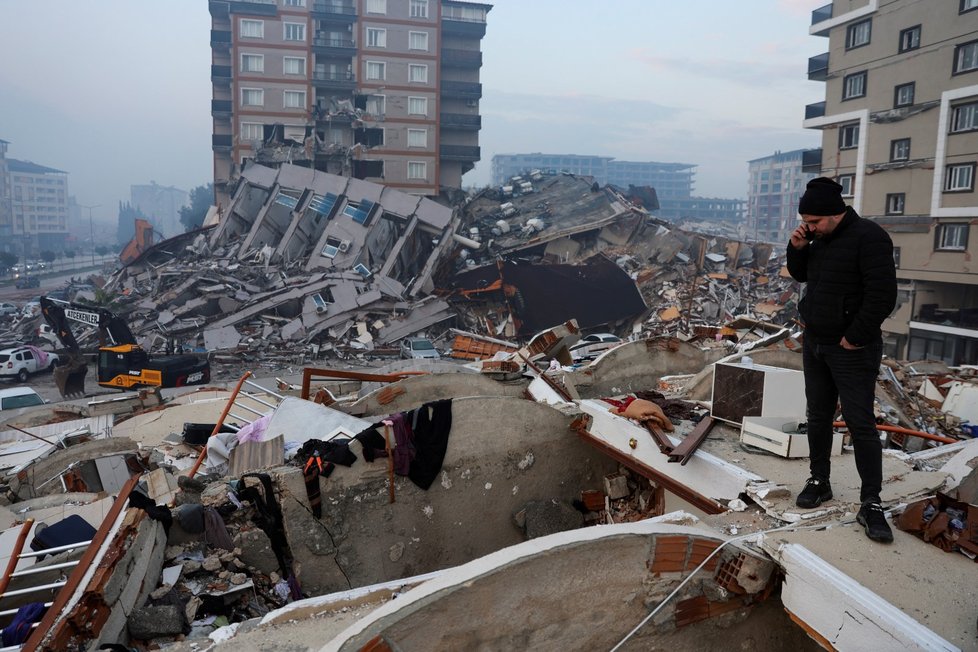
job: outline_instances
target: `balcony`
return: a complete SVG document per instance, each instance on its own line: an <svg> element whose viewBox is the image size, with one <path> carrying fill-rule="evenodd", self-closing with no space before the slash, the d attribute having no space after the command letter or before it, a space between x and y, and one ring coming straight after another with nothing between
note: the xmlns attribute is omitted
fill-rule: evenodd
<svg viewBox="0 0 978 652"><path fill-rule="evenodd" d="M482 96L482 87L481 83L442 80L440 90L441 96L468 99L480 99Z"/></svg>
<svg viewBox="0 0 978 652"><path fill-rule="evenodd" d="M235 13L249 15L276 16L277 12L276 0L232 0L228 2L230 12Z"/></svg>
<svg viewBox="0 0 978 652"><path fill-rule="evenodd" d="M442 25L442 31L444 35L471 37L480 39L484 37L486 32L486 24L484 20L469 20L458 17L450 17L443 14Z"/></svg>
<svg viewBox="0 0 978 652"><path fill-rule="evenodd" d="M469 130L474 130L478 131L481 127L481 116L477 115L448 113L440 113L440 126L443 128Z"/></svg>
<svg viewBox="0 0 978 652"><path fill-rule="evenodd" d="M455 145L440 145L439 150L439 155L441 159L459 161L468 161L472 162L480 160L481 151L479 146Z"/></svg>
<svg viewBox="0 0 978 652"><path fill-rule="evenodd" d="M210 40L212 48L222 48L226 49L230 48L231 42L231 30L211 30L211 38Z"/></svg>
<svg viewBox="0 0 978 652"><path fill-rule="evenodd" d="M212 100L212 105L211 112L213 116L230 116L233 111L232 101L228 100Z"/></svg>
<svg viewBox="0 0 978 652"><path fill-rule="evenodd" d="M444 68L472 68L477 69L481 67L483 62L483 56L481 51L475 50L470 50L442 48L441 53L441 63Z"/></svg>
<svg viewBox="0 0 978 652"><path fill-rule="evenodd" d="M213 82L230 83L232 75L231 66L221 65L211 65L211 77Z"/></svg>
<svg viewBox="0 0 978 652"><path fill-rule="evenodd" d="M937 304L921 304L919 308L919 314L910 321L915 322L970 329L978 329L978 308L942 308Z"/></svg>
<svg viewBox="0 0 978 652"><path fill-rule="evenodd" d="M817 174L821 171L822 157L822 148L807 150L802 153L802 171L806 173L813 173Z"/></svg>
<svg viewBox="0 0 978 652"><path fill-rule="evenodd" d="M226 135L212 134L212 149L216 151L229 151L232 147L232 142L233 136L229 134Z"/></svg>
<svg viewBox="0 0 978 652"><path fill-rule="evenodd" d="M822 101L807 105L806 104L805 115L805 119L808 120L825 116L826 105L826 101Z"/></svg>
<svg viewBox="0 0 978 652"><path fill-rule="evenodd" d="M814 81L826 81L829 69L829 53L827 52L822 54L809 58L808 69L808 79Z"/></svg>
<svg viewBox="0 0 978 652"><path fill-rule="evenodd" d="M316 54L346 57L353 57L356 53L356 46L353 40L348 38L329 38L320 34L313 38L312 49Z"/></svg>
<svg viewBox="0 0 978 652"><path fill-rule="evenodd" d="M811 26L814 26L820 23L827 21L833 17L833 4L829 3L812 11ZM814 33L817 35L822 36L829 36L829 30L827 28Z"/></svg>
<svg viewBox="0 0 978 652"><path fill-rule="evenodd" d="M314 1L312 5L311 11L313 18L329 20L335 22L354 23L357 19L356 6L340 2Z"/></svg>
<svg viewBox="0 0 978 652"><path fill-rule="evenodd" d="M329 89L352 90L356 87L356 80L355 75L351 72L314 71L312 77L313 85L318 89Z"/></svg>
<svg viewBox="0 0 978 652"><path fill-rule="evenodd" d="M226 18L228 15L229 9L227 1L214 0L210 0L208 4L210 13L213 17Z"/></svg>

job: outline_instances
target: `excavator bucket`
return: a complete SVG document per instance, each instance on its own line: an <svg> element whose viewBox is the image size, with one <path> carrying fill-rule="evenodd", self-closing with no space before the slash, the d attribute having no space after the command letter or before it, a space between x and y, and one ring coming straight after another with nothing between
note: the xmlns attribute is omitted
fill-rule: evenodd
<svg viewBox="0 0 978 652"><path fill-rule="evenodd" d="M88 369L86 361L82 358L72 357L68 362L62 365L55 367L53 374L54 380L57 385L62 396L65 398L80 396L84 396L84 389L85 379Z"/></svg>

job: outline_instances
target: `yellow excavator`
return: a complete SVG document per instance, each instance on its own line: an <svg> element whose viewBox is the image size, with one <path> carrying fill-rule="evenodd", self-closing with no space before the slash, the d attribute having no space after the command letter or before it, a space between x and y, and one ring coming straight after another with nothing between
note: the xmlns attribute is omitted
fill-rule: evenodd
<svg viewBox="0 0 978 652"><path fill-rule="evenodd" d="M100 343L97 362L98 385L105 387L124 389L152 386L165 388L205 384L210 381L210 366L208 361L189 354L152 357L137 344L135 337L125 321L106 309L77 304L42 296L40 302L42 315L63 346L62 363L54 369L54 379L63 397L84 396L84 382L88 366L70 326L72 321L98 328Z"/></svg>

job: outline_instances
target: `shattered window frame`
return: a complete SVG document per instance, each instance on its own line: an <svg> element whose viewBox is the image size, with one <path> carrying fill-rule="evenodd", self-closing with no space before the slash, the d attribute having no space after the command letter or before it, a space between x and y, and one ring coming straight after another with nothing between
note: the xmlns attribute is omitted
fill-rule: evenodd
<svg viewBox="0 0 978 652"><path fill-rule="evenodd" d="M422 31L409 31L409 50L429 52L429 36L428 32Z"/></svg>
<svg viewBox="0 0 978 652"><path fill-rule="evenodd" d="M373 272L362 263L358 263L351 269L362 276L366 279L371 277Z"/></svg>
<svg viewBox="0 0 978 652"><path fill-rule="evenodd" d="M289 108L306 109L306 90L287 89L283 91L283 108Z"/></svg>
<svg viewBox="0 0 978 652"><path fill-rule="evenodd" d="M264 54L246 53L241 53L240 58L240 71L245 72L264 73Z"/></svg>
<svg viewBox="0 0 978 652"><path fill-rule="evenodd" d="M283 56L283 74L288 75L306 75L306 64L307 62L306 57L288 56ZM292 66L291 67L295 69L291 69L289 64L297 62L300 65Z"/></svg>
<svg viewBox="0 0 978 652"><path fill-rule="evenodd" d="M318 292L310 296L316 306L317 310L320 309L326 310L328 305L335 303L334 297L332 296L331 289L327 287Z"/></svg>
<svg viewBox="0 0 978 652"><path fill-rule="evenodd" d="M239 37L244 38L264 39L264 21L262 20L246 19L242 18L239 23Z"/></svg>

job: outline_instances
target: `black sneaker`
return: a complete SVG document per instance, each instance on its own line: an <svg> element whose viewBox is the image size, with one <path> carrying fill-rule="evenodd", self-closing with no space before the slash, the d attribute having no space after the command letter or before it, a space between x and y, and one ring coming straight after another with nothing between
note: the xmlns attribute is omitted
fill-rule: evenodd
<svg viewBox="0 0 978 652"><path fill-rule="evenodd" d="M832 499L833 495L829 482L811 476L806 483L803 489L796 498L796 506L807 509L817 507L822 503Z"/></svg>
<svg viewBox="0 0 978 652"><path fill-rule="evenodd" d="M884 511L880 503L867 503L862 505L856 517L857 522L863 526L868 537L872 540L885 543L889 543L893 541L893 535L891 529L887 523Z"/></svg>

